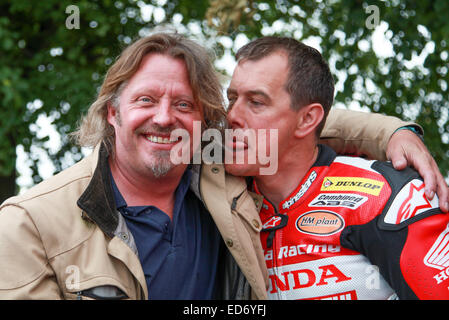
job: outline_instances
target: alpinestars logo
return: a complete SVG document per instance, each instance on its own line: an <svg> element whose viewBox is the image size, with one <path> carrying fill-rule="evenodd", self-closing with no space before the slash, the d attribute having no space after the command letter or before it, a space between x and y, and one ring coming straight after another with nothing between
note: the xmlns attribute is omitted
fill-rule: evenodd
<svg viewBox="0 0 449 320"><path fill-rule="evenodd" d="M279 225L282 219L278 216L273 216L267 221L263 224L262 229L267 229L275 227Z"/></svg>
<svg viewBox="0 0 449 320"><path fill-rule="evenodd" d="M424 193L424 189L425 185L422 182L420 186L416 186L415 184L411 183L410 185L409 194L400 208L398 214L396 223L398 224L416 215L418 211L422 209L431 208L432 206L429 201L426 197Z"/></svg>
<svg viewBox="0 0 449 320"><path fill-rule="evenodd" d="M384 222L388 224L398 225L408 220L426 212L434 208L438 208L438 197L436 196L431 200L427 199L425 192L425 186L422 180L414 179L405 185L395 197L384 218Z"/></svg>
<svg viewBox="0 0 449 320"><path fill-rule="evenodd" d="M296 194L296 195L292 197L288 200L284 202L282 206L284 210L289 208L301 198L310 187L315 180L317 176L317 175L316 171L312 171L308 178L300 188L300 189Z"/></svg>

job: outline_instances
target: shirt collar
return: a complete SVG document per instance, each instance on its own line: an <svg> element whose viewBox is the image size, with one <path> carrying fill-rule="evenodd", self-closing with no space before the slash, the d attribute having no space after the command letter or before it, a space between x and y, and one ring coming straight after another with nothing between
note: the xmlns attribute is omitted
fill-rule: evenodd
<svg viewBox="0 0 449 320"><path fill-rule="evenodd" d="M127 203L121 194L116 184L109 166L108 166L113 193L117 210L125 214L130 214L134 216L138 215L149 208L154 208L156 207L151 205L147 206L140 206L128 207ZM175 217L180 209L180 208L189 189L190 184L192 176L191 167L189 166L185 171L183 175L175 192L175 200L173 216Z"/></svg>

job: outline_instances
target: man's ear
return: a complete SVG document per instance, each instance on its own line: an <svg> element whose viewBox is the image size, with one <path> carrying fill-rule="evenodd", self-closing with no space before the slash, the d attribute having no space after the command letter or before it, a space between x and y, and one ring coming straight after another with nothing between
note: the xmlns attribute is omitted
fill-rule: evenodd
<svg viewBox="0 0 449 320"><path fill-rule="evenodd" d="M321 122L324 116L324 110L321 104L317 103L313 103L302 107L298 111L299 115L298 116L298 120L297 127L295 131L295 136L298 138L303 138L308 135L315 132L316 128Z"/></svg>
<svg viewBox="0 0 449 320"><path fill-rule="evenodd" d="M118 117L119 117L117 109L114 107L110 101L108 101L107 104L107 119L108 123L114 127L115 127L115 125L119 124L119 121Z"/></svg>

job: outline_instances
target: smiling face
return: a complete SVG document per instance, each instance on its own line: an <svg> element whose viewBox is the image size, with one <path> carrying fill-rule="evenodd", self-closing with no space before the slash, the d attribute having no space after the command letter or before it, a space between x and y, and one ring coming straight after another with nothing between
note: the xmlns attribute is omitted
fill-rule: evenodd
<svg viewBox="0 0 449 320"><path fill-rule="evenodd" d="M241 60L235 70L227 93L229 102L228 122L232 129L275 129L278 133L278 140L270 142L269 132L265 135L257 135L257 143L251 143L245 140L235 141L227 147L234 148L236 157L238 152L243 152L245 159L248 159L248 153L254 152L259 153L260 144L265 145L267 156L275 149L272 143L277 143L278 159L279 163L295 141L294 134L297 124L298 112L292 109L290 95L285 89L288 73L288 62L287 55L282 52L276 52L268 56L255 61L249 60ZM261 165L259 162L255 164L237 164L226 164L226 170L235 175L254 176L259 174Z"/></svg>
<svg viewBox="0 0 449 320"><path fill-rule="evenodd" d="M144 57L138 70L129 80L120 95L118 109L111 105L108 106L108 121L115 129L115 156L113 160L120 170L125 171L132 175L145 176L151 175L156 177L163 176L176 167L179 173L183 172L186 165L174 166L170 160L170 150L180 141L170 141L170 133L175 129L184 129L192 136L194 121L201 121L201 114L198 106L195 102L192 90L189 82L187 69L183 60L173 58L167 55L153 53ZM191 145L190 154L193 154Z"/></svg>

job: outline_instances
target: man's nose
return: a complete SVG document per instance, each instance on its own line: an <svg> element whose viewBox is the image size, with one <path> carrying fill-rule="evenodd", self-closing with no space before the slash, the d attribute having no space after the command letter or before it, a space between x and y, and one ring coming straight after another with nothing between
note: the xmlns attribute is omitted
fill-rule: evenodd
<svg viewBox="0 0 449 320"><path fill-rule="evenodd" d="M237 99L234 103L229 111L228 110L227 116L227 120L230 128L243 128L245 127L244 116L244 110L242 105L239 99Z"/></svg>
<svg viewBox="0 0 449 320"><path fill-rule="evenodd" d="M176 118L174 114L174 111L171 105L171 102L165 99L163 99L157 107L157 109L156 113L153 117L153 122L158 125L162 127L167 127L172 125L176 122Z"/></svg>

